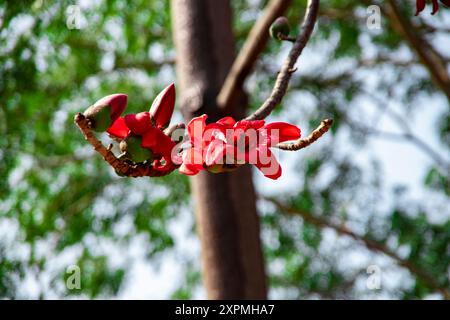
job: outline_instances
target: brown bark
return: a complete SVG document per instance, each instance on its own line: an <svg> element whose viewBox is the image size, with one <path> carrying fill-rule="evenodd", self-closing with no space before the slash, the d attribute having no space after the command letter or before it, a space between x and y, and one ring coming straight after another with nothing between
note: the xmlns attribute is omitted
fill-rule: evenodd
<svg viewBox="0 0 450 320"><path fill-rule="evenodd" d="M266 299L266 283L259 231L259 221L256 210L256 199L249 166L245 166L232 173L212 174L203 172L192 178L192 186L198 229L201 242L203 277L209 299ZM194 116L207 113L210 120L216 120L223 115L216 103L217 96L235 57L233 35L231 25L231 8L228 0L172 0L172 11L174 38L177 55L177 73L182 112L187 121ZM242 118L244 111L240 106L245 105L245 97L242 93L232 108L231 115Z"/></svg>

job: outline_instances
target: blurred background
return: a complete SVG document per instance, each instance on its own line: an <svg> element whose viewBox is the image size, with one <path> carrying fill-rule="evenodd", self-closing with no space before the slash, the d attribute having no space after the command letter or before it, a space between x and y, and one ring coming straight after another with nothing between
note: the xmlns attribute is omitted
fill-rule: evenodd
<svg viewBox="0 0 450 320"><path fill-rule="evenodd" d="M266 179L257 170L252 173L259 197L258 206L270 299L324 299L337 298L360 299L434 299L449 298L450 256L450 67L450 10L444 7L432 17L430 7L415 18L414 1L371 1L323 0L315 33L299 61L287 96L269 121L281 120L298 125L306 136L324 117L336 120L331 132L308 149L292 153L277 153L284 175L277 181ZM0 1L0 298L108 298L129 299L205 298L200 261L200 246L196 231L189 179L177 172L163 178L120 178L87 144L73 122L73 116L107 94L121 92L129 95L128 112L147 111L157 93L175 79L176 52L174 48L169 1L135 0L35 1ZM276 74L291 45L270 40L245 86L251 108L256 109L270 93ZM239 49L267 2L260 0L232 0L234 34ZM286 14L293 25L303 17L306 1L295 0ZM77 290L65 286L73 266L81 269L81 286ZM379 25L367 23L374 11L367 9L371 5L379 5ZM423 55L423 50L433 55L434 67ZM177 108L174 122L183 120ZM406 23L410 32L405 34L400 27ZM402 19L392 13L394 5Z"/></svg>

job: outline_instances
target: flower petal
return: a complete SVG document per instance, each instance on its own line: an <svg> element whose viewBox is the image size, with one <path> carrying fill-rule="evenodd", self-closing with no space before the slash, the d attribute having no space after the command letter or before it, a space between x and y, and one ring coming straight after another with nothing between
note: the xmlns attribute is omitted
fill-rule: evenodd
<svg viewBox="0 0 450 320"><path fill-rule="evenodd" d="M257 161L255 165L266 177L274 180L278 179L282 173L282 169L276 158L270 150L269 148L257 148Z"/></svg>
<svg viewBox="0 0 450 320"><path fill-rule="evenodd" d="M151 128L152 128L152 126L150 118L150 113L148 112L142 112L135 114L131 114L125 115L125 122L126 124L133 134L140 135L142 135Z"/></svg>
<svg viewBox="0 0 450 320"><path fill-rule="evenodd" d="M142 142L141 147L149 149L153 152L159 155L161 155L169 159L172 151L175 146L176 146L174 142L166 135L160 130L154 127L152 127L142 135Z"/></svg>
<svg viewBox="0 0 450 320"><path fill-rule="evenodd" d="M176 96L174 83L172 83L159 93L153 102L150 111L151 116L152 116L156 126L159 128L164 128L168 126L174 110L175 100Z"/></svg>
<svg viewBox="0 0 450 320"><path fill-rule="evenodd" d="M234 128L238 129L239 128L245 130L249 130L247 129L251 128L256 130L264 126L265 122L264 120L243 120L239 121L234 124Z"/></svg>
<svg viewBox="0 0 450 320"><path fill-rule="evenodd" d="M202 145L203 135L204 129L205 131L207 115L203 114L202 116L196 117L192 119L191 120L188 125L187 128L190 138L190 140L194 146L200 146Z"/></svg>
<svg viewBox="0 0 450 320"><path fill-rule="evenodd" d="M190 176L198 174L198 173L200 170L195 169L190 166L183 163L179 168L179 172L186 175L190 175Z"/></svg>
<svg viewBox="0 0 450 320"><path fill-rule="evenodd" d="M226 145L223 141L219 140L213 140L208 146L205 157L205 163L208 167L209 166L216 164L224 164L224 158L226 150Z"/></svg>
<svg viewBox="0 0 450 320"><path fill-rule="evenodd" d="M433 8L433 10L431 14L434 15L439 9L439 5L438 0L432 0Z"/></svg>
<svg viewBox="0 0 450 320"><path fill-rule="evenodd" d="M194 175L198 173L199 171L204 169L203 166L203 155L201 151L197 148L191 147L191 148L184 150L182 156L183 162L179 169L181 173L188 175Z"/></svg>
<svg viewBox="0 0 450 320"><path fill-rule="evenodd" d="M426 6L425 0L416 0L416 12L415 14L416 16L420 14L419 13L425 9L425 4Z"/></svg>
<svg viewBox="0 0 450 320"><path fill-rule="evenodd" d="M107 132L111 135L121 139L124 139L129 135L130 131L125 122L125 120L123 117L119 117L107 130Z"/></svg>
<svg viewBox="0 0 450 320"><path fill-rule="evenodd" d="M283 142L291 140L298 140L301 136L301 129L296 126L283 122L274 122L264 126L264 129L267 130L267 137L270 139L266 142L269 147L277 143Z"/></svg>
<svg viewBox="0 0 450 320"><path fill-rule="evenodd" d="M170 160L165 157L161 158L163 159L155 159L152 164L154 170L161 172L164 172L169 170L172 168L173 164ZM163 165L161 160L164 160L165 163Z"/></svg>
<svg viewBox="0 0 450 320"><path fill-rule="evenodd" d="M232 127L236 122L232 117L225 117L220 119L215 123L218 123L224 125L228 127Z"/></svg>

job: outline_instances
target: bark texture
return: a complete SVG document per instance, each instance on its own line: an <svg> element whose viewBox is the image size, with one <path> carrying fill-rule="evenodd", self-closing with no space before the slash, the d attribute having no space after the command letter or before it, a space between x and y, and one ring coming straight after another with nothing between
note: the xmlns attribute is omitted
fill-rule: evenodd
<svg viewBox="0 0 450 320"><path fill-rule="evenodd" d="M198 230L201 242L203 278L209 299L266 299L266 280L260 238L259 221L256 209L256 198L249 165L245 166L232 173L212 174L203 172L192 178L192 185ZM172 0L172 16L175 46L177 53L177 62L178 90L183 114L187 122L192 117L207 113L211 122L223 116L216 102L216 99L235 57L235 44L231 25L232 15L229 0ZM242 92L232 103L230 114L237 118L244 116L245 96Z"/></svg>

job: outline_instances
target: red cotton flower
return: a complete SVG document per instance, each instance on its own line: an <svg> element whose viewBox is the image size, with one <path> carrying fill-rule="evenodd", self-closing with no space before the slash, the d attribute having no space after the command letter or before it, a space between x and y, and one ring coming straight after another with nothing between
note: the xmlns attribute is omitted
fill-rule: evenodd
<svg viewBox="0 0 450 320"><path fill-rule="evenodd" d="M163 133L162 129L169 124L174 109L175 97L175 89L172 83L160 93L152 105L150 112L142 112L135 114L129 114L119 118L108 128L107 132L111 135L124 141L129 144L128 152L134 154L131 154L132 159L139 162L146 160L152 160L155 169L164 170L172 165L171 156L172 149L175 147L175 143L167 135ZM151 152L141 152L140 148L146 149Z"/></svg>
<svg viewBox="0 0 450 320"><path fill-rule="evenodd" d="M236 122L232 117L225 117L213 123L206 124L207 114L191 119L187 128L189 134L190 146L182 152L182 164L180 168L180 172L187 175L194 175L203 169L215 173L233 170L246 163L253 164L267 177L271 179L277 179L281 176L282 170L276 158L269 148L280 142L299 139L302 131L296 126L282 122L277 122L266 124L264 120L247 121L243 120Z"/></svg>
<svg viewBox="0 0 450 320"><path fill-rule="evenodd" d="M416 0L416 16L420 14L425 8L426 4L426 0ZM438 0L432 0L433 9L431 14L434 15L439 9L439 4ZM450 7L450 0L441 0L439 1L445 5L445 6Z"/></svg>

